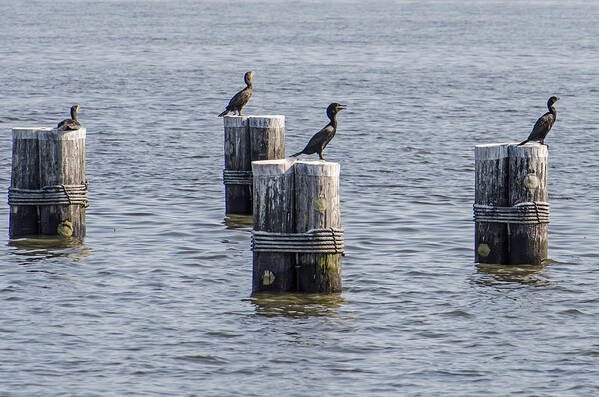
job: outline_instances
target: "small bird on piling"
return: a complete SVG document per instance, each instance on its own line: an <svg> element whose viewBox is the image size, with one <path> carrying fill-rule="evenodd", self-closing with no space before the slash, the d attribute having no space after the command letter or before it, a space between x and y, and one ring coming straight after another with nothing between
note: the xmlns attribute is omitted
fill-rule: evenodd
<svg viewBox="0 0 599 397"><path fill-rule="evenodd" d="M346 106L338 103L331 103L327 108L326 112L330 122L322 129L313 136L303 150L290 156L295 157L301 154L311 154L318 153L321 160L325 160L322 155L322 152L335 135L337 126L336 116L338 112L346 108Z"/></svg>
<svg viewBox="0 0 599 397"><path fill-rule="evenodd" d="M70 110L71 117L70 119L66 119L58 123L57 128L59 130L65 131L72 130L77 130L81 128L82 127L80 123L78 122L77 118L77 114L79 109L79 105L73 105Z"/></svg>
<svg viewBox="0 0 599 397"><path fill-rule="evenodd" d="M250 71L245 73L244 78L245 84L246 82L246 87L233 96L229 102L229 103L224 111L217 116L222 117L231 112L235 113L236 111L241 116L241 111L243 107L247 104L253 92L252 79L254 75L254 71Z"/></svg>
<svg viewBox="0 0 599 397"><path fill-rule="evenodd" d="M545 145L544 141L556 120L557 116L557 111L552 105L560 99L554 95L548 99L547 106L549 111L539 118L536 122L530 134L527 139L519 144L518 146L523 145L530 141L539 141L540 143Z"/></svg>

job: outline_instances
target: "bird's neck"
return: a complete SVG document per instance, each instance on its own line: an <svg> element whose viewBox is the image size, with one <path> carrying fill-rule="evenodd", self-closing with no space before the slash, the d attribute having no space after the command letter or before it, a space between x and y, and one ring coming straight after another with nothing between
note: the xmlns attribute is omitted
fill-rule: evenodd
<svg viewBox="0 0 599 397"><path fill-rule="evenodd" d="M330 123L329 123L335 130L337 126L336 115L331 115L333 116L329 116L330 120Z"/></svg>
<svg viewBox="0 0 599 397"><path fill-rule="evenodd" d="M252 81L251 80L248 82L246 82L246 88L251 89L253 89Z"/></svg>
<svg viewBox="0 0 599 397"><path fill-rule="evenodd" d="M71 111L71 119L77 121L77 111L73 109Z"/></svg>
<svg viewBox="0 0 599 397"><path fill-rule="evenodd" d="M557 116L557 112L554 106L553 105L549 105L551 106L548 106L549 112L554 116L554 120Z"/></svg>

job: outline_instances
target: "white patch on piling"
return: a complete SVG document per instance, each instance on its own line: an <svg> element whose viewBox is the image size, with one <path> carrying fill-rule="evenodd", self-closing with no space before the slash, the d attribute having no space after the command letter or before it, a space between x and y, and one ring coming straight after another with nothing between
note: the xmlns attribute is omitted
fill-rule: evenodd
<svg viewBox="0 0 599 397"><path fill-rule="evenodd" d="M269 270L265 270L262 278L263 282L263 285L267 286L272 284L273 283L275 279L275 275L270 271Z"/></svg>

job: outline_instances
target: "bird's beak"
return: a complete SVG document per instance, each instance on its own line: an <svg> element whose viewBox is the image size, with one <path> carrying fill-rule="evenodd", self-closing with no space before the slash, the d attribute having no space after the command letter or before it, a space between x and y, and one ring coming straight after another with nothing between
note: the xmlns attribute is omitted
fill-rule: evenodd
<svg viewBox="0 0 599 397"><path fill-rule="evenodd" d="M339 110L343 110L347 108L346 105L340 104L339 104L337 108Z"/></svg>
<svg viewBox="0 0 599 397"><path fill-rule="evenodd" d="M559 98L561 97L557 97L557 100L561 99Z"/></svg>

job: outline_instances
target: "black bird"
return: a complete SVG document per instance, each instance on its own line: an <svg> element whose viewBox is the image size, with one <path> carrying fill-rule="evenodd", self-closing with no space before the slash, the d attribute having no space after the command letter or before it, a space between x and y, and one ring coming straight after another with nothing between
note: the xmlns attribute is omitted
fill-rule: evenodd
<svg viewBox="0 0 599 397"><path fill-rule="evenodd" d="M518 146L523 145L530 141L538 141L542 144L545 144L544 140L548 134L556 120L557 116L557 111L552 105L560 99L557 97L553 96L548 99L547 106L550 111L546 113L537 120L530 134L527 139L519 144Z"/></svg>
<svg viewBox="0 0 599 397"><path fill-rule="evenodd" d="M327 108L326 112L330 122L322 129L313 136L303 150L291 156L291 157L295 157L301 154L311 154L318 153L320 159L324 160L322 153L325 148L335 135L337 125L336 116L338 112L346 108L345 105L337 103L331 103Z"/></svg>
<svg viewBox="0 0 599 397"><path fill-rule="evenodd" d="M70 119L66 119L58 123L57 128L59 130L65 131L70 130L77 130L81 128L82 127L80 123L78 122L77 118L77 114L79 109L79 105L73 105L70 110L71 117Z"/></svg>
<svg viewBox="0 0 599 397"><path fill-rule="evenodd" d="M241 110L248 102L251 96L253 91L252 80L254 74L253 70L245 73L244 78L246 85L246 87L233 96L229 102L226 108L218 117L222 117L231 112L238 112L238 115L241 115Z"/></svg>

